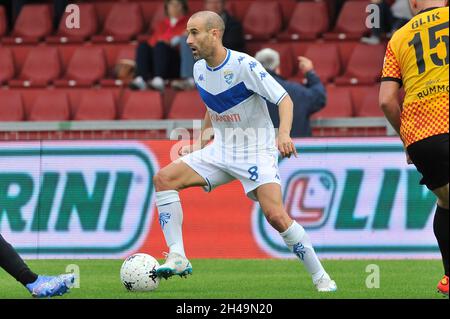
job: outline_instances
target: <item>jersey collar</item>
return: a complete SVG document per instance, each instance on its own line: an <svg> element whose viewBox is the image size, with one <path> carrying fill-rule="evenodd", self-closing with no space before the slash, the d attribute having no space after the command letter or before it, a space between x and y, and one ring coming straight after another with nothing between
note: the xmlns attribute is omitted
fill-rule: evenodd
<svg viewBox="0 0 450 319"><path fill-rule="evenodd" d="M429 8L422 10L417 14L419 14L433 10L440 8L441 7L433 7Z"/></svg>
<svg viewBox="0 0 450 319"><path fill-rule="evenodd" d="M206 68L210 71L217 71L219 70L229 61L231 54L229 49L225 49L227 50L227 55L224 61L218 66L214 68L209 67L207 63L206 64Z"/></svg>

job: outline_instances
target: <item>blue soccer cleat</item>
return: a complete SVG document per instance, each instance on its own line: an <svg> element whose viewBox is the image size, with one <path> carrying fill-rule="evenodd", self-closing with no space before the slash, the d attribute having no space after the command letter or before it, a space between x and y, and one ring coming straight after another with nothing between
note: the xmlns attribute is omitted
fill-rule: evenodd
<svg viewBox="0 0 450 319"><path fill-rule="evenodd" d="M30 284L26 285L26 288L29 290L33 297L40 298L59 296L61 296L69 291L69 290L73 285L76 277L72 274L63 274L65 275L53 276L39 276L37 280Z"/></svg>

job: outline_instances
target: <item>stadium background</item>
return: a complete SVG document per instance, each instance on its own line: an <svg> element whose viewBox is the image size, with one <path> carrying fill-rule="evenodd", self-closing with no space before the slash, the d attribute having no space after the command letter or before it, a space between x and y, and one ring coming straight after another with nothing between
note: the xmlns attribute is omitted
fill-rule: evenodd
<svg viewBox="0 0 450 319"><path fill-rule="evenodd" d="M165 248L153 200L152 174L170 162L169 152L176 142L166 139L173 127L193 128L191 119L202 119L205 110L196 91L176 92L168 88L161 94L155 91L133 92L114 77L114 67L121 58L134 59L137 40L146 38L163 14L162 1L84 1L80 12L94 19L79 31L61 29L55 33L51 29L51 5L28 5L23 8L18 21L22 24L8 32L4 13L0 7L0 170L0 231L26 258L121 258L136 251L146 252L159 257ZM227 5L230 12L243 23L248 54L253 54L261 47L271 47L281 52L283 77L301 81L295 62L297 54L312 58L318 74L326 84L328 99L327 107L313 117L314 138L295 140L301 157L280 162L285 199L290 215L306 225L320 256L332 258L439 258L431 227L434 198L427 189L418 185L419 176L412 167L406 165L403 150L398 138L394 136L377 105L379 78L386 42L376 45L361 44L359 39L368 32L365 26L367 1L345 1L341 9L337 10L336 1L229 1ZM185 215L184 231L187 252L191 258L291 258L280 246L275 235L260 218L259 208L243 194L240 184L235 181L206 196L200 188L186 191L181 194ZM203 2L190 0L191 13L200 10Z"/></svg>

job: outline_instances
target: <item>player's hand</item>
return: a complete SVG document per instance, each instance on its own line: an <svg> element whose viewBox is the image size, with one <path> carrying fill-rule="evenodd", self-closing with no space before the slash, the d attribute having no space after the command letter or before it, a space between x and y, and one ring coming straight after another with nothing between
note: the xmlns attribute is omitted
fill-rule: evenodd
<svg viewBox="0 0 450 319"><path fill-rule="evenodd" d="M304 74L305 74L314 69L314 68L313 64L311 60L305 57L301 56L298 57L299 67L300 71Z"/></svg>
<svg viewBox="0 0 450 319"><path fill-rule="evenodd" d="M200 149L196 144L190 144L188 145L183 146L179 149L178 154L180 156L184 156L189 154Z"/></svg>
<svg viewBox="0 0 450 319"><path fill-rule="evenodd" d="M178 152L179 157L180 156L184 156L189 154L193 152L193 145L189 144L191 145L186 145L181 147Z"/></svg>
<svg viewBox="0 0 450 319"><path fill-rule="evenodd" d="M277 146L283 158L287 157L289 158L293 155L298 158L298 155L294 144L291 138L288 134L279 134L277 142Z"/></svg>

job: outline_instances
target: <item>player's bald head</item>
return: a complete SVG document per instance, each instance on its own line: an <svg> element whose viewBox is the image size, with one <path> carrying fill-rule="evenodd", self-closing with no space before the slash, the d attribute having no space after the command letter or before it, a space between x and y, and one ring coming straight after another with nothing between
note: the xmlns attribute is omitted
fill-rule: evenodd
<svg viewBox="0 0 450 319"><path fill-rule="evenodd" d="M200 25L204 27L205 31L209 31L215 29L219 31L222 36L225 30L225 24L223 20L217 13L210 11L201 11L196 13L191 16L190 21L194 21L198 23Z"/></svg>
<svg viewBox="0 0 450 319"><path fill-rule="evenodd" d="M188 37L186 41L193 52L194 59L207 59L214 56L216 52L218 52L224 47L222 42L225 26L223 19L217 14L211 11L200 11L191 16L187 24L187 31Z"/></svg>

